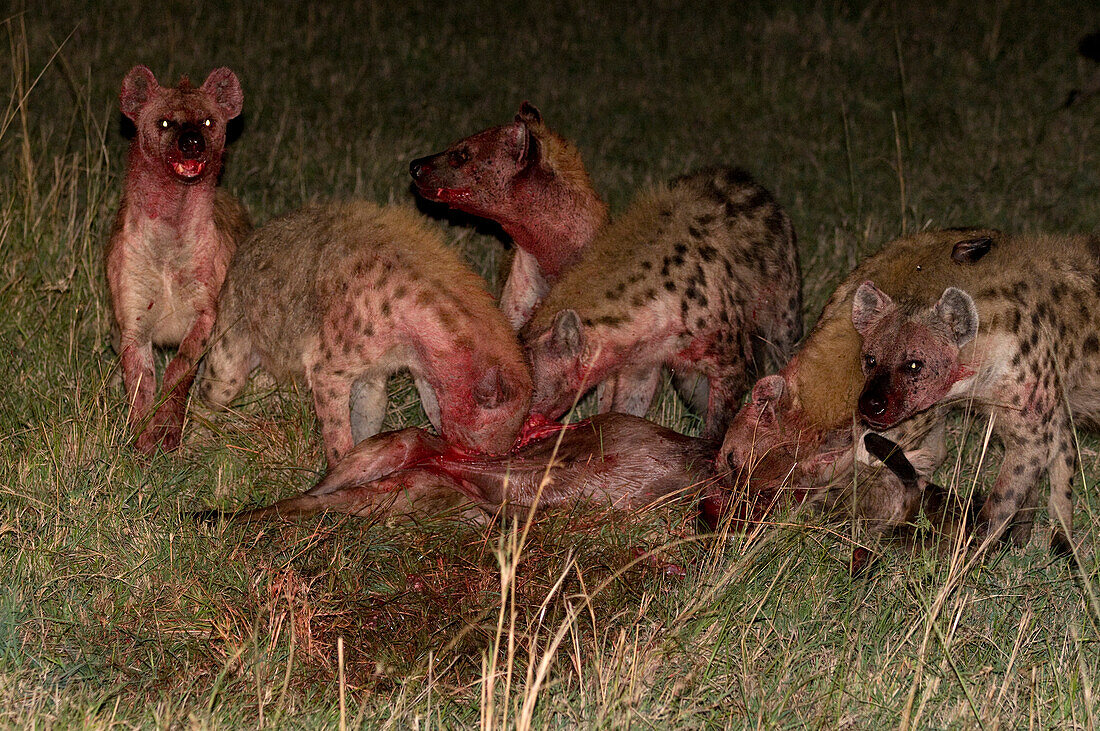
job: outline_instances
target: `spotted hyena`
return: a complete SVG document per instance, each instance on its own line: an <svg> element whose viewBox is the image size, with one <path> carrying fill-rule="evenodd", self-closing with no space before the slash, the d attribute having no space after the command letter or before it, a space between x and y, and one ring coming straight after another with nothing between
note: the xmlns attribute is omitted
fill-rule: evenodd
<svg viewBox="0 0 1100 731"><path fill-rule="evenodd" d="M679 178L641 197L629 210L600 232L581 258L551 290L521 334L532 366L535 385L533 410L552 418L560 417L585 390L614 377L614 391L604 394L601 409L644 415L659 383L661 365L702 376L707 380L706 433L720 436L751 374L784 362L801 334L801 276L794 232L789 218L768 191L739 169L712 168Z"/></svg>
<svg viewBox="0 0 1100 731"><path fill-rule="evenodd" d="M930 361L947 361L937 368L930 362L926 379L891 378L878 368L871 369L859 401L860 415L873 426L887 429L931 402L972 402L992 415L993 432L1005 445L1005 458L991 493L978 516L986 532L995 535L1009 526L1017 543L1028 539L1039 494L1038 483L1046 473L1050 481L1049 511L1056 525L1051 545L1060 552L1069 551L1072 528L1072 478L1077 466L1073 419L1093 420L1100 407L1100 344L1090 318L1099 303L1094 287L1100 280L1100 239L1067 239L1042 242L1059 257L1014 280L1002 274L978 286L976 301L963 291L950 304L919 315L905 315L889 298L877 293L855 301L867 323L861 331L864 358L890 362L900 352L919 352ZM970 312L986 312L992 316L971 347L956 349L949 332L972 319Z"/></svg>
<svg viewBox="0 0 1100 731"><path fill-rule="evenodd" d="M410 165L410 173L421 197L443 203L455 209L497 222L511 238L517 250L501 298L501 307L516 330L524 324L547 291L577 259L607 220L607 207L593 187L576 147L544 125L539 109L524 101L511 124L496 126L455 142L443 152L416 159Z"/></svg>
<svg viewBox="0 0 1100 731"><path fill-rule="evenodd" d="M139 452L149 453L160 447L169 451L179 446L188 392L215 320L217 297L236 246L252 228L247 213L238 202L217 185L224 159L226 122L240 114L244 97L237 77L227 67L214 70L200 87L193 87L185 77L176 87L161 87L148 67L135 66L123 80L120 98L121 110L137 129L130 146L123 196L105 251L106 270L114 316L112 333L131 410L129 420ZM158 398L152 346L179 346L165 373L162 395Z"/></svg>
<svg viewBox="0 0 1100 731"><path fill-rule="evenodd" d="M1077 465L1071 421L1094 421L1100 411L1100 337L1092 325L1100 311L1100 238L1087 236L1010 236L997 231L948 229L921 233L894 241L859 266L835 292L805 345L780 374L757 386L763 406L755 399L733 420L719 457L734 469L741 469L750 453L766 453L783 444L786 451L836 463L837 455L852 454L851 423L860 416L860 397L865 385L859 336L852 318L856 293L864 282L871 280L910 316L893 319L894 333L881 322L871 348L904 354L908 338L897 339L903 326L910 330L951 286L971 294L980 322L976 337L961 347L957 365L946 371L959 377L930 410L904 419L911 409L880 402L878 394L863 398L875 426L909 431L914 421L925 424L916 442L933 457L927 463L934 467L946 452L942 440L944 407L953 399L972 398L993 416L993 430L1005 447L1005 456L992 490L980 513L982 535L995 536L1009 528L1017 544L1029 538L1042 474L1050 476L1052 517L1059 528L1052 539L1056 548L1067 549L1072 515L1072 477ZM874 413L881 406L888 419Z"/></svg>
<svg viewBox="0 0 1100 731"><path fill-rule="evenodd" d="M531 379L514 334L480 280L413 212L355 201L308 207L272 220L243 242L225 281L215 338L198 393L204 400L217 405L226 404L242 389L252 368L260 366L280 380L304 379L312 391L330 469L359 440L379 432L385 414L387 375L406 367L415 375L426 411L449 444L479 452L500 453L512 446L528 413Z"/></svg>

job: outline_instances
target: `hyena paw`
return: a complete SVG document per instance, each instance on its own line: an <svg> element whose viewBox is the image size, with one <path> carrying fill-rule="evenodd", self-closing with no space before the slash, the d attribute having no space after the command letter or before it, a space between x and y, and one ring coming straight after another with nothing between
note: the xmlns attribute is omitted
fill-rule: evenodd
<svg viewBox="0 0 1100 731"><path fill-rule="evenodd" d="M182 414L174 410L167 412L160 410L137 438L136 445L136 450L145 455L151 455L159 449L166 452L173 451L178 448L182 440Z"/></svg>

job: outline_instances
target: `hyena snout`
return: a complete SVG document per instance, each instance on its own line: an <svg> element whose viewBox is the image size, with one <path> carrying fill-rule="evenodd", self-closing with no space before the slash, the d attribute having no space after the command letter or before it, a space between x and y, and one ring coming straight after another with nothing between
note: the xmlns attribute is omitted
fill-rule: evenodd
<svg viewBox="0 0 1100 731"><path fill-rule="evenodd" d="M883 373L869 379L858 400L858 407L860 415L870 425L878 427L887 425L889 405L888 391L889 387L888 379Z"/></svg>
<svg viewBox="0 0 1100 731"><path fill-rule="evenodd" d="M430 157L424 157L415 159L410 163L409 170L411 176L415 182L419 182L421 178L429 168L430 164Z"/></svg>
<svg viewBox="0 0 1100 731"><path fill-rule="evenodd" d="M177 141L177 148L184 158L192 160L201 158L206 153L206 142L202 133L198 128L192 127L187 127L181 133Z"/></svg>

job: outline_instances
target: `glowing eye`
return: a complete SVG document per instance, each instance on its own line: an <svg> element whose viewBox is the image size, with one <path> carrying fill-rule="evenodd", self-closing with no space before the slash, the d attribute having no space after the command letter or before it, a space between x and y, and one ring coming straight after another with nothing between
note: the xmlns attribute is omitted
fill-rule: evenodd
<svg viewBox="0 0 1100 731"><path fill-rule="evenodd" d="M469 153L464 149L450 152L448 156L448 163L453 167L460 167L469 161L470 157Z"/></svg>
<svg viewBox="0 0 1100 731"><path fill-rule="evenodd" d="M869 354L864 356L864 367L868 370L873 369L877 364L876 358L872 355Z"/></svg>
<svg viewBox="0 0 1100 731"><path fill-rule="evenodd" d="M170 122L166 119L163 119L159 120L158 125L163 129L168 129L170 126Z"/></svg>
<svg viewBox="0 0 1100 731"><path fill-rule="evenodd" d="M210 128L213 124L213 120L209 118L205 118L202 123L204 127Z"/></svg>
<svg viewBox="0 0 1100 731"><path fill-rule="evenodd" d="M923 362L919 360L910 360L905 363L904 368L911 375L916 375L923 369Z"/></svg>

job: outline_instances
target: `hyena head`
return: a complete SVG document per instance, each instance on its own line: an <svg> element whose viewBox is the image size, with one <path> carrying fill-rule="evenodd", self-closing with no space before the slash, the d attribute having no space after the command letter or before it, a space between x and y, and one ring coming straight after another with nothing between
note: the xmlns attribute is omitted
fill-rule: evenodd
<svg viewBox="0 0 1100 731"><path fill-rule="evenodd" d="M565 309L556 314L549 328L541 331L524 331L522 337L532 372L534 395L532 402L532 412L554 419L564 414L574 402L592 383L589 376L590 364L588 341L583 323L575 310Z"/></svg>
<svg viewBox="0 0 1100 731"><path fill-rule="evenodd" d="M884 293L867 280L856 291L853 306L853 323L862 340L861 359L865 382L857 405L863 421L876 428L889 428L906 418L933 405L947 394L951 387L967 373L959 364L959 350L976 336L978 325L978 311L970 294L949 286L935 305L914 315L907 315Z"/></svg>
<svg viewBox="0 0 1100 731"><path fill-rule="evenodd" d="M495 220L512 217L511 207L517 181L537 170L546 153L542 137L547 134L539 110L525 101L511 124L493 127L458 141L442 152L413 160L410 164L410 173L419 194L429 200L443 203L471 214Z"/></svg>
<svg viewBox="0 0 1100 731"><path fill-rule="evenodd" d="M754 492L765 492L779 487L796 463L799 434L788 434L792 419L787 418L783 397L787 391L787 384L783 374L773 374L757 381L748 400L730 423L718 454L719 469L728 469L733 483L738 487Z"/></svg>
<svg viewBox="0 0 1100 731"><path fill-rule="evenodd" d="M528 414L531 397L531 385L525 370L518 374L509 374L498 365L492 365L483 371L473 385L470 402L454 398L451 403L441 405L444 413L443 436L450 442L481 452L492 454L504 453L512 447L522 428Z"/></svg>
<svg viewBox="0 0 1100 731"><path fill-rule="evenodd" d="M136 126L136 144L145 163L155 169L162 170L170 179L186 184L194 184L206 179L216 180L220 172L225 144L226 123L240 114L243 103L243 93L235 73L224 67L213 70L201 87L195 88L185 76L176 87L161 87L148 67L138 65L131 70L123 80L120 97L120 109Z"/></svg>

